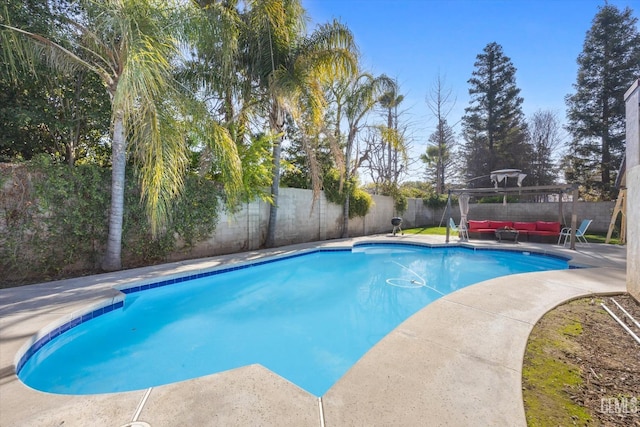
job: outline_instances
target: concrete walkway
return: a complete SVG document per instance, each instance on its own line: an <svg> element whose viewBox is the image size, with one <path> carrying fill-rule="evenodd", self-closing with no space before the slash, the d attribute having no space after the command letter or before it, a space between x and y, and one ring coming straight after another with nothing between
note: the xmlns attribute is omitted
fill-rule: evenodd
<svg viewBox="0 0 640 427"><path fill-rule="evenodd" d="M259 365L254 365L205 377L134 392L84 396L54 395L33 390L23 385L15 376L16 353L36 332L67 316L101 300L119 294L111 287L137 281L212 268L219 265L321 246L349 246L357 241L399 241L443 244L443 236L395 236L380 236L309 244L163 265L81 278L0 290L0 426L175 426L179 425L342 426L447 426L525 426L521 384L522 359L530 331L544 313L565 301L591 294L625 292L626 248L610 245L593 245L573 251L553 245L531 244L503 244L498 247L565 254L573 257L573 262L595 268L524 274L490 280L452 293L427 306L403 323L373 348L319 400ZM475 242L487 246L498 245L493 242Z"/></svg>

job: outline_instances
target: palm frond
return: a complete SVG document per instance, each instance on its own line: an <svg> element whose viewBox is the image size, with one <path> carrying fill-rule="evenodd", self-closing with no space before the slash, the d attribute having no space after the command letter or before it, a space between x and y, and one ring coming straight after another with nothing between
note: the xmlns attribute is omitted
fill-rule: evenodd
<svg viewBox="0 0 640 427"><path fill-rule="evenodd" d="M242 184L242 167L235 142L231 136L227 128L219 124L212 120L206 120L198 133L198 136L206 148L203 158L203 167L210 169L211 165L215 163L216 167L216 171L220 176L220 180L223 184L226 198L225 202L229 208L233 208L241 197L243 189Z"/></svg>
<svg viewBox="0 0 640 427"><path fill-rule="evenodd" d="M396 129L385 126L376 126L382 138L386 143L390 144L393 149L406 156L406 147L404 143L404 139L401 133Z"/></svg>
<svg viewBox="0 0 640 427"><path fill-rule="evenodd" d="M153 104L141 109L137 133L138 140L145 142L136 144L132 147L138 166L138 173L147 215L153 234L157 234L163 227L169 216L172 209L172 202L181 191L183 187L185 173L188 165L189 159L183 123L176 119L176 114L171 105L162 104L157 107Z"/></svg>
<svg viewBox="0 0 640 427"><path fill-rule="evenodd" d="M43 63L51 68L64 73L72 73L80 68L85 68L97 73L102 79L109 73L99 66L86 61L78 55L67 48L40 35L32 33L10 25L0 24L0 40L4 62L9 65L9 70L14 76L25 70L37 78L35 64Z"/></svg>

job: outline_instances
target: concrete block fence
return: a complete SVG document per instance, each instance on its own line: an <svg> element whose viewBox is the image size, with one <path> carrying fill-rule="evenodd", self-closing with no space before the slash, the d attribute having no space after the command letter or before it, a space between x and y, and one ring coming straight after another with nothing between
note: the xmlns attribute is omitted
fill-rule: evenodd
<svg viewBox="0 0 640 427"><path fill-rule="evenodd" d="M322 192L314 203L312 191L292 188L280 188L275 240L277 246L341 238L342 230L342 206L328 202ZM268 225L269 205L265 202L257 200L246 204L235 214L222 213L214 234L208 239L198 244L187 253L178 252L172 256L172 261L190 257L212 256L259 249L265 240ZM408 199L408 209L402 215L398 215L394 207L395 203L391 197L374 195L372 208L366 216L354 218L349 221L349 237L388 233L392 231L391 219L396 216L401 216L403 220L402 227L407 228L445 224L443 219L444 209L433 209L425 207L422 199Z"/></svg>
<svg viewBox="0 0 640 427"><path fill-rule="evenodd" d="M312 191L292 188L281 188L275 238L277 246L341 238L342 207L327 201L323 193L314 203ZM244 204L235 214L222 213L215 232L209 239L198 244L187 253L178 252L172 255L171 260L218 255L259 249L265 240L270 206L261 200ZM518 221L557 221L559 214L558 202L539 203L477 204L471 201L468 219L488 219ZM349 236L353 237L392 232L391 218L398 215L394 208L393 198L384 196L373 196L374 203L366 217L352 219L349 223ZM422 199L408 199L408 210L402 214L404 228L445 225L444 209L433 209L424 205ZM577 202L578 223L583 219L593 219L589 231L607 232L615 202ZM572 204L564 202L561 222L565 225L570 225ZM453 205L452 216L458 224L460 217L459 208Z"/></svg>
<svg viewBox="0 0 640 427"><path fill-rule="evenodd" d="M342 206L328 202L323 193L314 202L312 191L292 188L281 188L279 193L275 240L277 246L341 238L342 229ZM177 253L170 257L175 260L187 257L211 256L259 249L266 239L269 215L269 204L259 199L243 205L240 210L234 213L222 212L213 236L190 249L189 254ZM374 205L365 217L352 219L349 223L349 237L383 233L392 231L391 218L396 216L393 199L385 196L373 196ZM414 200L404 216L404 224L415 227L418 220L422 222L425 213L417 212L417 207L422 204L422 200Z"/></svg>

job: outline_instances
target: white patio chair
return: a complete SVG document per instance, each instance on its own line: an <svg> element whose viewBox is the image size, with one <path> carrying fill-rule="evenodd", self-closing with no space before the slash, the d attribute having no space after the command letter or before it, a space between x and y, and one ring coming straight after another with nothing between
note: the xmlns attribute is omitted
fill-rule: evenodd
<svg viewBox="0 0 640 427"><path fill-rule="evenodd" d="M465 225L461 224L457 227L452 217L449 220L449 226L451 230L452 231L459 234L459 238L463 240L469 240L468 231Z"/></svg>
<svg viewBox="0 0 640 427"><path fill-rule="evenodd" d="M588 219L584 219L576 231L576 242L583 243L587 246L590 246L585 236L586 231L591 224L592 220ZM571 227L566 227L561 230L560 235L558 241L558 246L563 237L564 237L563 247L567 245L567 241L570 237L572 229Z"/></svg>

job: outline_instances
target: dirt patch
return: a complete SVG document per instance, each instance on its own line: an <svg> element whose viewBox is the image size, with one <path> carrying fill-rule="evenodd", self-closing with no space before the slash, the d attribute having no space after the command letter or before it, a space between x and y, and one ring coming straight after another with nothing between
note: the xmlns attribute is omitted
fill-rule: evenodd
<svg viewBox="0 0 640 427"><path fill-rule="evenodd" d="M640 336L640 329L615 305L614 300L640 323L640 304L627 294L610 297L598 297L579 299L558 307L545 315L534 328L529 339L523 365L523 394L528 426L640 426L640 344L603 308L602 303L617 315L636 335Z"/></svg>

